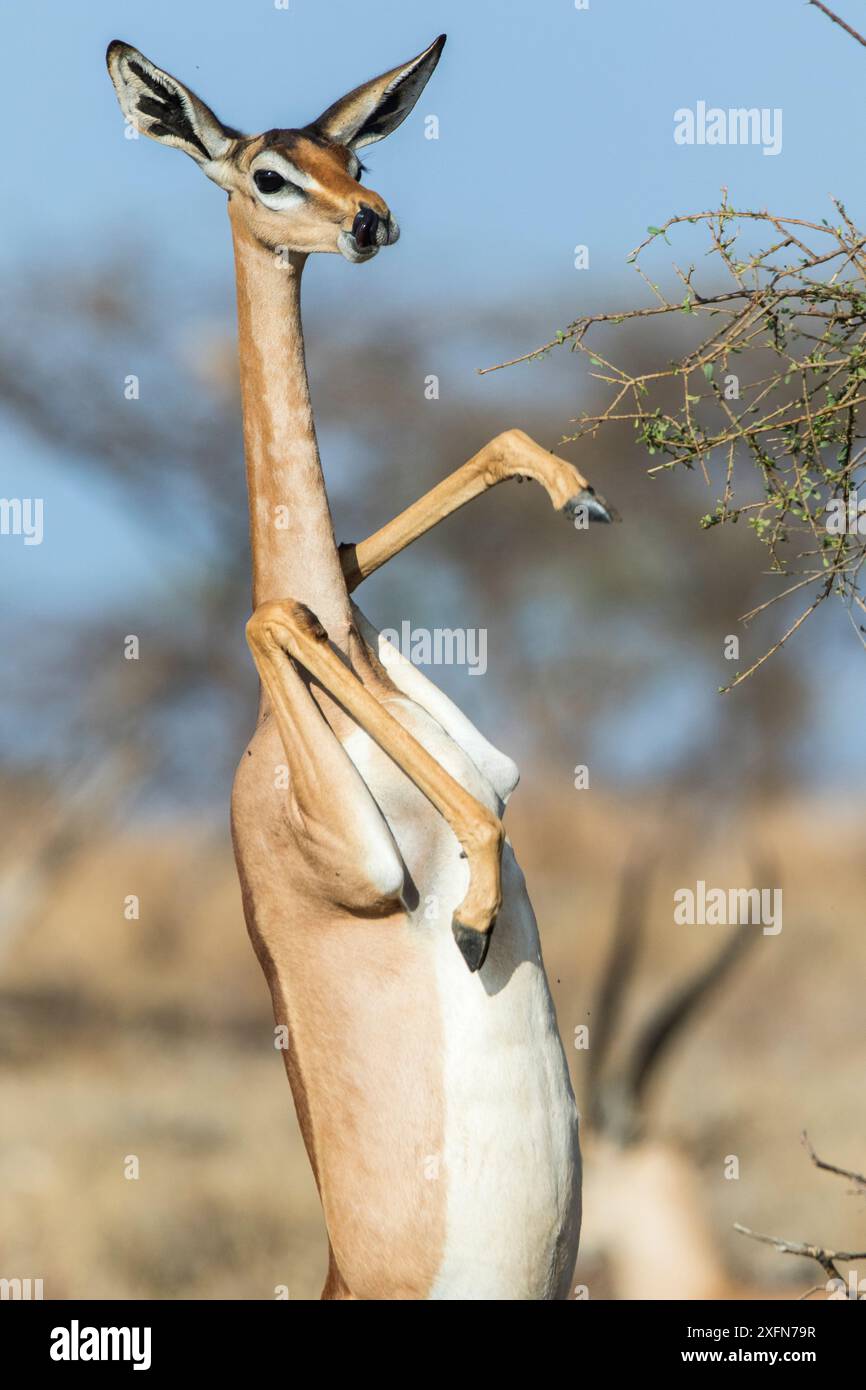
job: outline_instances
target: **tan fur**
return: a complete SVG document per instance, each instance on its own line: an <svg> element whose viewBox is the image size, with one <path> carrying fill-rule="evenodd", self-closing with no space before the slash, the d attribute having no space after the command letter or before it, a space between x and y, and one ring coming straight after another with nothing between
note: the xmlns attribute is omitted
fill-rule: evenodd
<svg viewBox="0 0 866 1390"><path fill-rule="evenodd" d="M285 794L273 789L272 767L285 757L275 725L266 718L239 767L233 797L233 831L249 931L270 986L276 1023L289 1027L289 1047L283 1054L300 1125L321 1196L332 1250L331 1266L323 1297L424 1298L430 1287L440 1260L445 1228L440 1186L425 1180L424 1159L441 1151L443 1102L436 1061L441 1045L441 1024L423 960L413 950L393 950L402 915L397 907L375 918L372 894L366 904L370 917L335 905L320 866L309 864L306 847L287 830Z"/></svg>
<svg viewBox="0 0 866 1390"><path fill-rule="evenodd" d="M555 509L559 510L588 487L587 481L575 467L544 450L521 430L511 429L496 437L445 480L363 542L341 548L341 562L350 592L382 565L461 507L506 479L516 477L530 477L545 488Z"/></svg>
<svg viewBox="0 0 866 1390"><path fill-rule="evenodd" d="M361 203L373 208L384 220L390 217L390 209L381 197L349 176L347 170L349 151L314 141L300 133L280 131L268 142L263 136L238 146L232 158L233 175L231 182L232 201L247 230L260 245L272 248L285 245L286 227L284 215L264 207L249 190L247 172L257 156L269 149L280 150L315 181L302 208L292 213L291 240L292 251L304 254L335 251L337 232L349 230Z"/></svg>
<svg viewBox="0 0 866 1390"><path fill-rule="evenodd" d="M244 441L250 508L251 547L253 567L253 606L291 595L315 611L335 642L345 650L351 612L337 556L332 523L318 452L304 360L304 344L300 324L300 281L306 257L293 252L285 262L259 242L248 202L232 197L228 205L235 249L238 313L238 344L244 424ZM287 518L287 527L276 524Z"/></svg>

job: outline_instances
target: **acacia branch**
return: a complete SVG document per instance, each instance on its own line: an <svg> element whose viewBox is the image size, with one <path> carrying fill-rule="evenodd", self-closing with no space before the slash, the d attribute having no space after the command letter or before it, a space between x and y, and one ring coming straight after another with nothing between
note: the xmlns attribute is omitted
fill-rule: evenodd
<svg viewBox="0 0 866 1390"><path fill-rule="evenodd" d="M792 1241L783 1238L756 1232L739 1223L734 1223L734 1229L739 1233L762 1243L770 1245L782 1253L786 1253L815 1260L830 1277L841 1281L842 1277L836 1266L836 1262L847 1263L866 1260L866 1252L855 1252L835 1251L811 1244Z"/></svg>
<svg viewBox="0 0 866 1390"><path fill-rule="evenodd" d="M737 1232L762 1243L771 1245L782 1253L792 1254L815 1260L829 1277L844 1282L836 1263L848 1264L866 1260L866 1251L856 1252L838 1251L804 1242L791 1241L784 1238L758 1233L739 1223L734 1223L734 1228ZM819 1159L804 1130L800 1138L812 1162L817 1168L848 1178L866 1190L866 1177L853 1171L844 1169ZM812 1288L809 1293L817 1291Z"/></svg>
<svg viewBox="0 0 866 1390"><path fill-rule="evenodd" d="M719 208L675 215L652 227L627 258L655 302L622 310L581 315L539 348L480 370L484 374L540 358L564 345L588 358L588 374L604 394L600 406L577 417L561 442L576 442L612 426L632 428L636 442L662 461L647 465L649 474L700 467L708 487L718 487L714 509L700 519L703 529L744 519L770 554L770 573L786 581L772 597L751 609L752 619L802 586L816 586L816 599L725 690L732 690L779 651L831 593L860 607L859 582L866 555L866 525L856 509L858 484L866 490L866 431L860 418L866 403L866 236L856 228L840 200L832 200L838 222L818 222L757 209L735 210L724 191ZM620 364L599 333L683 313L697 331L691 348L667 366L642 371ZM685 224L708 232L710 252L735 287L697 286L695 267L674 264L675 288L666 294L639 263L646 249ZM740 499L742 469L749 462L758 474L764 497ZM771 228L771 245L756 250L742 247L744 229ZM807 536L808 545L791 545Z"/></svg>
<svg viewBox="0 0 866 1390"><path fill-rule="evenodd" d="M845 1178L853 1182L861 1190L866 1192L866 1176L854 1171L842 1168L820 1159L817 1155L808 1138L806 1131L804 1131L801 1138L812 1162L817 1168Z"/></svg>
<svg viewBox="0 0 866 1390"><path fill-rule="evenodd" d="M866 39L857 31L839 16L831 10L820 0L809 0L809 3L823 12L829 19L840 27L859 43L866 48Z"/></svg>

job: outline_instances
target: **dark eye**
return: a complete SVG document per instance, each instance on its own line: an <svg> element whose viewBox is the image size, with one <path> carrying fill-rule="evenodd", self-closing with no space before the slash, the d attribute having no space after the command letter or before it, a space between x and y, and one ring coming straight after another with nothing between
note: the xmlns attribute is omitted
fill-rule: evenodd
<svg viewBox="0 0 866 1390"><path fill-rule="evenodd" d="M253 176L255 185L262 193L276 193L287 185L287 180L274 170L257 170Z"/></svg>
<svg viewBox="0 0 866 1390"><path fill-rule="evenodd" d="M359 161L358 163L356 172L354 177L356 181L360 181L361 175L367 172L367 166Z"/></svg>

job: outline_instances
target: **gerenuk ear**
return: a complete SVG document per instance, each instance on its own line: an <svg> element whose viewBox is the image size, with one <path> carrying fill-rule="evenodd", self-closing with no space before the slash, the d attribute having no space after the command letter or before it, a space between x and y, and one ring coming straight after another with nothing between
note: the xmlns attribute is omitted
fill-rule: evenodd
<svg viewBox="0 0 866 1390"><path fill-rule="evenodd" d="M312 124L312 128L329 140L356 149L382 139L399 126L412 110L437 64L446 40L445 34L439 36L429 48L406 64L400 66L360 86L333 104Z"/></svg>
<svg viewBox="0 0 866 1390"><path fill-rule="evenodd" d="M161 143L179 148L196 160L210 177L221 183L219 163L238 133L224 126L207 106L191 91L171 75L159 69L134 48L118 39L109 45L106 57L109 74L114 85L124 116L144 133Z"/></svg>

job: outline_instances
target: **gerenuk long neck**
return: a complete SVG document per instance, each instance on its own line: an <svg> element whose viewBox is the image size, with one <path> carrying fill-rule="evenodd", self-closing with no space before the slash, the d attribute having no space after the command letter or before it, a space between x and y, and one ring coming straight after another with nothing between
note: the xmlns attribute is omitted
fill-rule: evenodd
<svg viewBox="0 0 866 1390"><path fill-rule="evenodd" d="M261 245L241 225L230 200L237 287L240 371L250 520L254 607L269 600L290 598L307 604L326 628L332 641L344 649L350 620L350 607L335 541L329 505L322 472L309 393L300 310L300 283L305 257L289 253L287 261Z"/></svg>

